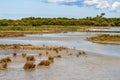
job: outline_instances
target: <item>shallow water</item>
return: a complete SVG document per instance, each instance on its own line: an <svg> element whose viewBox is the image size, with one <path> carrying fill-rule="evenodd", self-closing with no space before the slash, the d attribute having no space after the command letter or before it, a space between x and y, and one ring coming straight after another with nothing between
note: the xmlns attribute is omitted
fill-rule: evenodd
<svg viewBox="0 0 120 80"><path fill-rule="evenodd" d="M75 56L64 57L60 59L55 59L55 62L48 67L38 67L34 70L30 71L25 71L23 68L23 66L25 62L25 60L19 61L18 58L20 57L17 57L17 63L14 62L8 65L8 69L6 70L1 70L0 73L0 80L120 80L119 73L120 75L120 58L118 58L94 55L89 55L89 54L86 56L82 56L78 58ZM41 34L25 35L25 37L8 38L4 38L0 39L0 44L4 43L5 44L26 44L41 45L46 44L44 45L49 45L66 46L70 48L76 47L76 49L81 50L89 51L90 52L94 52L100 54L110 55L114 56L118 56L120 57L120 45L110 45L98 44L90 42L85 40L85 37L92 36L98 34L104 34L102 33L98 33L80 32L69 32L67 33L48 34ZM0 57L11 56L12 58L12 53L16 52L19 54L23 53L27 53L33 55L33 54L36 55L42 51L36 50L20 50L16 49L12 50L13 49L9 50L0 50ZM37 56L37 60L35 63L37 64L39 60L44 59L47 57L38 58ZM77 51L69 51L72 53L77 53ZM60 53L64 56L64 54L65 52Z"/></svg>
<svg viewBox="0 0 120 80"><path fill-rule="evenodd" d="M100 26L100 28L98 27L96 28L92 28L89 30L98 31L115 31L116 33L116 31L120 32L120 27L110 27L104 28L106 27L101 28Z"/></svg>
<svg viewBox="0 0 120 80"><path fill-rule="evenodd" d="M115 45L101 44L93 43L85 40L86 37L92 36L98 34L120 34L120 33L109 33L93 32L70 32L66 33L62 33L48 34L34 34L30 35L30 34L25 35L25 37L8 38L6 38L0 39L0 44L25 44L40 45L50 45L54 46L52 45L62 46L66 46L70 48L76 47L76 49L81 50L83 50L96 53L115 56L120 56L120 45Z"/></svg>
<svg viewBox="0 0 120 80"><path fill-rule="evenodd" d="M119 74L120 70L120 68L119 70L120 65L118 65L120 59L107 57L99 56L94 55L94 56L87 54L87 56L82 56L78 58L75 56L64 57L59 59L55 59L54 63L52 64L48 67L36 67L36 69L35 70L25 71L23 68L23 66L25 62L24 58L23 61L19 60L20 56L19 56L16 58L12 59L13 61L12 63L7 66L9 66L7 70L4 70L0 71L0 80L120 80ZM42 51L36 50L16 50L17 53L19 54L23 52L36 55ZM7 50L9 52L9 56L11 56L11 53L15 51L14 50ZM77 53L77 51L73 51L73 50L69 52ZM40 59L42 58L37 58L37 60ZM15 63L16 59L18 61ZM5 51L5 50L3 51L4 53ZM65 53L64 50L63 53Z"/></svg>

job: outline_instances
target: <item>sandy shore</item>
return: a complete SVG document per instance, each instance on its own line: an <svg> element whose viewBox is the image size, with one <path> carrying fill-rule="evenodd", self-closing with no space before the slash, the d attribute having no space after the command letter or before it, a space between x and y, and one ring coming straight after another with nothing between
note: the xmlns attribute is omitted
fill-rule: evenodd
<svg viewBox="0 0 120 80"><path fill-rule="evenodd" d="M80 55L80 57L76 57L76 54L80 51L76 50L69 49L67 53L66 50L63 50L58 53L63 57L61 58L55 58L55 59L54 63L49 66L51 67L39 67L41 68L36 67L36 69L32 71L27 71L23 70L23 66L26 60L25 58L22 58L21 53L26 53L29 55L34 55L36 59L35 64L38 64L39 61L43 59L47 59L46 52L46 50L28 50L18 49L14 50L12 49L9 49L5 50L0 50L1 55L5 54L3 53L7 53L10 55L13 62L12 62L8 65L8 69L6 70L2 70L0 73L0 80L6 80L10 79L15 80L27 80L25 79L34 80L70 80L90 80L120 80L119 73L120 75L120 58L109 56L102 55L88 52L86 52L86 55ZM52 55L56 55L56 53L54 51L48 50L49 54ZM17 57L16 58L12 57L12 53L14 52L18 53ZM37 55L40 53L42 53L42 56L40 57ZM19 76L16 75L20 74L19 75ZM68 55L71 54L73 55Z"/></svg>

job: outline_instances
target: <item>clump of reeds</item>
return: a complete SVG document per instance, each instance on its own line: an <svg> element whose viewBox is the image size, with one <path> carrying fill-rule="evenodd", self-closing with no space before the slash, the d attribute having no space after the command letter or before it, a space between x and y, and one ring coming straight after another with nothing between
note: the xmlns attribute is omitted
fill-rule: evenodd
<svg viewBox="0 0 120 80"><path fill-rule="evenodd" d="M10 57L4 57L6 58L2 58L0 61L2 63L6 63L11 62L11 61Z"/></svg>
<svg viewBox="0 0 120 80"><path fill-rule="evenodd" d="M39 64L38 62L38 66L49 66L50 65L50 61L48 60L42 60L42 62L41 60Z"/></svg>
<svg viewBox="0 0 120 80"><path fill-rule="evenodd" d="M26 69L34 69L36 65L32 62L27 62L25 63L23 68Z"/></svg>
<svg viewBox="0 0 120 80"><path fill-rule="evenodd" d="M13 53L13 57L16 57L17 55L17 53Z"/></svg>
<svg viewBox="0 0 120 80"><path fill-rule="evenodd" d="M7 69L8 66L7 63L0 63L0 70L5 69Z"/></svg>
<svg viewBox="0 0 120 80"><path fill-rule="evenodd" d="M53 63L54 61L54 57L53 56L49 56L48 59L49 61Z"/></svg>
<svg viewBox="0 0 120 80"><path fill-rule="evenodd" d="M77 55L76 53L76 57L79 57L81 55L86 55L86 52L83 51L79 51Z"/></svg>
<svg viewBox="0 0 120 80"><path fill-rule="evenodd" d="M48 53L50 52L46 51L46 55L50 54Z"/></svg>
<svg viewBox="0 0 120 80"><path fill-rule="evenodd" d="M61 58L63 57L59 54L53 57L57 58Z"/></svg>
<svg viewBox="0 0 120 80"><path fill-rule="evenodd" d="M71 56L72 54L73 53L69 53L68 56Z"/></svg>
<svg viewBox="0 0 120 80"><path fill-rule="evenodd" d="M39 53L38 56L42 56L42 53Z"/></svg>
<svg viewBox="0 0 120 80"><path fill-rule="evenodd" d="M25 58L27 54L26 53L22 53L22 57Z"/></svg>
<svg viewBox="0 0 120 80"><path fill-rule="evenodd" d="M0 69L7 69L8 65L7 64L8 62L12 62L11 61L10 57L4 57L6 58L1 58L0 61Z"/></svg>
<svg viewBox="0 0 120 80"><path fill-rule="evenodd" d="M35 57L32 55L30 55L26 57L26 60L29 61L35 61Z"/></svg>

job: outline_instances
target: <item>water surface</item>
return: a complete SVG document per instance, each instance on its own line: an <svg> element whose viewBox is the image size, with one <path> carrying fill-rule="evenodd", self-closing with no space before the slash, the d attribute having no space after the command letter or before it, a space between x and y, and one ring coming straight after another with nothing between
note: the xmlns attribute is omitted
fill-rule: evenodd
<svg viewBox="0 0 120 80"><path fill-rule="evenodd" d="M26 44L38 45L42 45L45 44L43 45L62 46L66 46L70 48L76 47L76 49L81 50L83 50L96 53L115 56L120 56L120 45L116 45L102 44L93 43L86 40L85 39L86 37L93 36L97 34L120 34L120 33L107 33L103 32L105 33L101 32L69 32L67 33L63 33L47 34L27 34L23 37L9 38L1 38L0 40L0 44Z"/></svg>
<svg viewBox="0 0 120 80"><path fill-rule="evenodd" d="M66 46L70 48L76 47L76 49L80 50L84 50L89 52L93 52L99 54L103 54L113 56L119 56L118 58L103 56L94 55L94 56L88 54L87 56L83 56L79 58L78 58L75 56L66 57L59 59L55 59L55 61L50 67L46 67L38 68L38 66L35 70L29 71L25 71L23 68L23 66L25 62L25 60L23 60L24 62L15 63L11 63L15 65L12 65L10 64L7 70L4 70L0 71L0 80L120 80L119 73L120 75L120 63L119 65L120 59L120 45L110 45L98 44L90 42L85 40L86 37L93 36L97 34L104 34L104 33L86 32L67 32L69 33L64 33L46 34L27 34L23 37L7 38L1 38L0 40L0 44L26 44L39 45L43 45L62 46ZM9 50L0 50L0 57L11 56L12 56L12 53L17 52L18 54L25 53L32 54L36 55L42 51L36 50L20 50L16 49L12 50L13 49ZM77 52L73 51L69 51L75 54ZM42 58L37 58L37 60L41 59ZM117 33L111 33L114 34L119 34ZM110 33L105 33L107 34L112 34ZM64 52L63 52L64 54L66 53Z"/></svg>

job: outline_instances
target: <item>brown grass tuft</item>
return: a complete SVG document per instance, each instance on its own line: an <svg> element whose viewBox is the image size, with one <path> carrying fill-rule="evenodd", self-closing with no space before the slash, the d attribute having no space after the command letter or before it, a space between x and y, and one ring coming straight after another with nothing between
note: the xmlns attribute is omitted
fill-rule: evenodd
<svg viewBox="0 0 120 80"><path fill-rule="evenodd" d="M26 69L34 69L36 65L32 62L27 62L25 63L23 68Z"/></svg>
<svg viewBox="0 0 120 80"><path fill-rule="evenodd" d="M22 57L25 58L27 54L26 53L22 53Z"/></svg>
<svg viewBox="0 0 120 80"><path fill-rule="evenodd" d="M50 65L50 61L48 60L43 60L37 65L40 66L49 66Z"/></svg>
<svg viewBox="0 0 120 80"><path fill-rule="evenodd" d="M30 55L26 57L26 60L29 61L35 61L35 57L32 55Z"/></svg>

